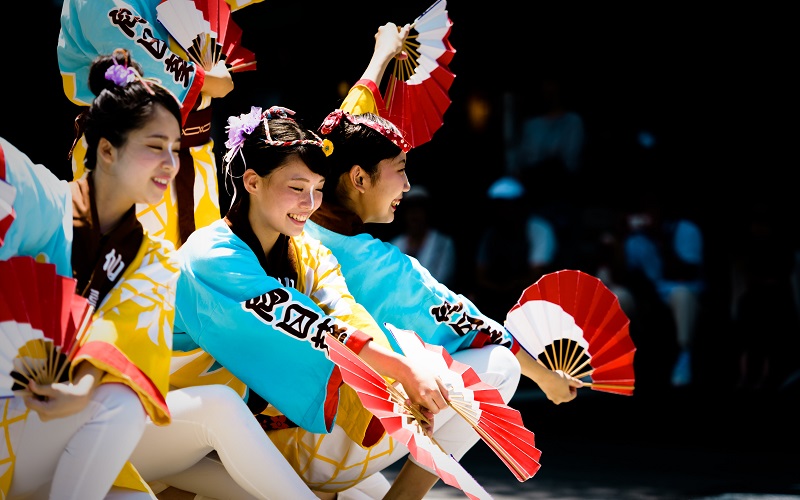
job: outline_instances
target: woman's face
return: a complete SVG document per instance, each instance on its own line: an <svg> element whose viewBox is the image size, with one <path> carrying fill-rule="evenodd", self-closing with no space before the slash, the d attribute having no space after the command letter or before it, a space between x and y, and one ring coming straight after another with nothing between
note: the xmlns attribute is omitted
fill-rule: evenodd
<svg viewBox="0 0 800 500"><path fill-rule="evenodd" d="M129 197L132 203L154 204L160 202L169 184L178 172L181 127L174 116L161 106L157 105L151 118L144 127L129 132L127 139L123 145L115 152L110 171L114 178L113 186L119 190L120 196Z"/></svg>
<svg viewBox="0 0 800 500"><path fill-rule="evenodd" d="M326 178L311 171L299 156L293 155L284 166L279 167L266 176L256 178L257 189L250 191L251 199L250 222L257 234L261 233L276 238L280 234L296 236L301 233L307 220L314 211L318 209L322 201L322 188Z"/></svg>
<svg viewBox="0 0 800 500"><path fill-rule="evenodd" d="M368 177L364 177L365 191L358 214L364 223L391 223L394 219L396 210L404 193L409 191L410 186L406 173L406 153L402 152L396 157L383 160L378 164L378 174L373 181Z"/></svg>

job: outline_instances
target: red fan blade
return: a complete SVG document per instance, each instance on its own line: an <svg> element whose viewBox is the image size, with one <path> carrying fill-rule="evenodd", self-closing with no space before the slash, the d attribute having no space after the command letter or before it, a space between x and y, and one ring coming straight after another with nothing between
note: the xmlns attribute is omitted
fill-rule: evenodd
<svg viewBox="0 0 800 500"><path fill-rule="evenodd" d="M534 356L544 355L546 364L581 378L588 376L591 380L589 387L595 390L630 395L634 385L633 359L636 349L629 332L629 319L621 308L617 297L597 278L577 270L562 270L543 276L521 294L519 301L509 311L506 321L506 326L522 345ZM574 360L563 366L553 365L551 355L557 358L562 354ZM588 365L574 359L573 352L588 361ZM544 307L547 302L561 309L562 315L550 307ZM537 346L545 346L545 351L538 351ZM550 321L543 321L542 316L546 317ZM576 332L580 334L580 338L575 337ZM585 349L585 354L577 353Z"/></svg>
<svg viewBox="0 0 800 500"><path fill-rule="evenodd" d="M467 420L473 427L485 443L489 446L515 475L519 481L525 481L534 475L540 467L538 462L541 452L534 446L534 434L525 428L520 412L504 404L502 396L496 388L482 381L472 367L453 359L442 346L427 344L414 332L396 328L386 322L386 327L394 337L406 356L425 361L442 379L448 387L450 404L459 416Z"/></svg>
<svg viewBox="0 0 800 500"><path fill-rule="evenodd" d="M241 45L242 30L232 18L230 5L223 0L162 0L159 6L158 19L185 50L189 53L191 46L190 40L198 39L204 41L210 36L212 43L207 48L203 42L204 53L197 56L207 70L223 57L231 72L251 70L256 69L255 54ZM207 22L209 26L205 26L203 21Z"/></svg>
<svg viewBox="0 0 800 500"><path fill-rule="evenodd" d="M448 39L453 24L447 14L445 0L438 0L414 21L412 31L405 43L405 51L409 56L408 60L402 63L394 62L395 67L383 93L383 98L387 108L387 118L400 128L408 142L415 147L430 141L433 135L443 124L443 117L451 102L448 93L455 76L448 66L455 52Z"/></svg>
<svg viewBox="0 0 800 500"><path fill-rule="evenodd" d="M355 390L363 405L379 419L390 436L407 447L414 458L420 463L434 470L446 484L461 489L470 499L489 499L489 495L461 466L452 456L445 453L428 437L424 434L411 416L400 411L398 402L394 401L385 380L351 350L328 333L326 341L330 358L340 368L343 380Z"/></svg>

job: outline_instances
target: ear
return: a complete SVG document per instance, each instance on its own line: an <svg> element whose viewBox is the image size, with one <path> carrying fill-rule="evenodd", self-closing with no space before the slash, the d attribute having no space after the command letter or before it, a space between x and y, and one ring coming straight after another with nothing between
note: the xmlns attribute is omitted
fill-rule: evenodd
<svg viewBox="0 0 800 500"><path fill-rule="evenodd" d="M256 194L260 185L261 177L252 169L246 169L242 177L244 187L247 192L251 194Z"/></svg>
<svg viewBox="0 0 800 500"><path fill-rule="evenodd" d="M354 165L350 170L348 175L350 182L354 188L361 193L365 193L365 179L367 176L366 172L358 165Z"/></svg>
<svg viewBox="0 0 800 500"><path fill-rule="evenodd" d="M112 145L108 139L101 137L98 142L97 149L97 160L98 164L101 162L106 165L111 165L117 158L117 149ZM95 165L96 167L100 165Z"/></svg>

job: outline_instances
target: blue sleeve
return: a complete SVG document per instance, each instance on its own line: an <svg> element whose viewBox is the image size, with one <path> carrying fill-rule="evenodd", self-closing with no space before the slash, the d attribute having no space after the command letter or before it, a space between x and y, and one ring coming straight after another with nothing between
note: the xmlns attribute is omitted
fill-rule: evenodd
<svg viewBox="0 0 800 500"><path fill-rule="evenodd" d="M468 298L454 292L439 282L415 259L401 252L397 247L365 234L351 237L340 235L308 221L305 230L331 250L339 262L351 293L383 327L387 322L397 327L414 331L427 343L443 346L450 353L470 347L480 347L486 344L500 344L511 348L515 341L500 323L482 314ZM387 329L387 334L395 349L399 350Z"/></svg>
<svg viewBox="0 0 800 500"><path fill-rule="evenodd" d="M3 150L5 158L5 189L14 192L13 210L14 218L0 245L0 260L19 255L31 256L55 264L57 271L60 275L71 277L72 221L72 198L68 182L59 179L43 165L33 163L31 159L8 142L0 137L0 146Z"/></svg>
<svg viewBox="0 0 800 500"><path fill-rule="evenodd" d="M332 428L338 403L339 373L327 356L324 333L331 328L330 317L324 315L311 299L294 289L284 287L275 279L266 275L256 257L244 243L235 239L213 242L201 241L201 236L213 233L221 225L215 224L195 233L180 249L182 263L176 302L176 331L184 331L201 347L238 378L303 428L311 432L328 433Z"/></svg>

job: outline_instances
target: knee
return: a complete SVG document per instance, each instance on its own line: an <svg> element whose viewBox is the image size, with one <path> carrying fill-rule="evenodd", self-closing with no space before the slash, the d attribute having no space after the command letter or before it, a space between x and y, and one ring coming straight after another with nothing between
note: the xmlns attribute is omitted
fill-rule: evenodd
<svg viewBox="0 0 800 500"><path fill-rule="evenodd" d="M174 392L181 393L195 404L182 404L183 408L193 408L201 414L203 420L213 420L232 421L238 418L245 418L252 419L253 417L243 400L236 391L226 385L218 384L211 384L180 389Z"/></svg>
<svg viewBox="0 0 800 500"><path fill-rule="evenodd" d="M96 406L95 418L101 418L114 424L128 429L131 434L143 434L145 426L147 414L136 392L126 385L119 383L105 383L96 388L91 399Z"/></svg>
<svg viewBox="0 0 800 500"><path fill-rule="evenodd" d="M517 389L521 376L521 366L515 355L506 347L494 345L483 348L490 349L489 361L487 369L483 374L480 374L482 380L498 389L507 404Z"/></svg>

